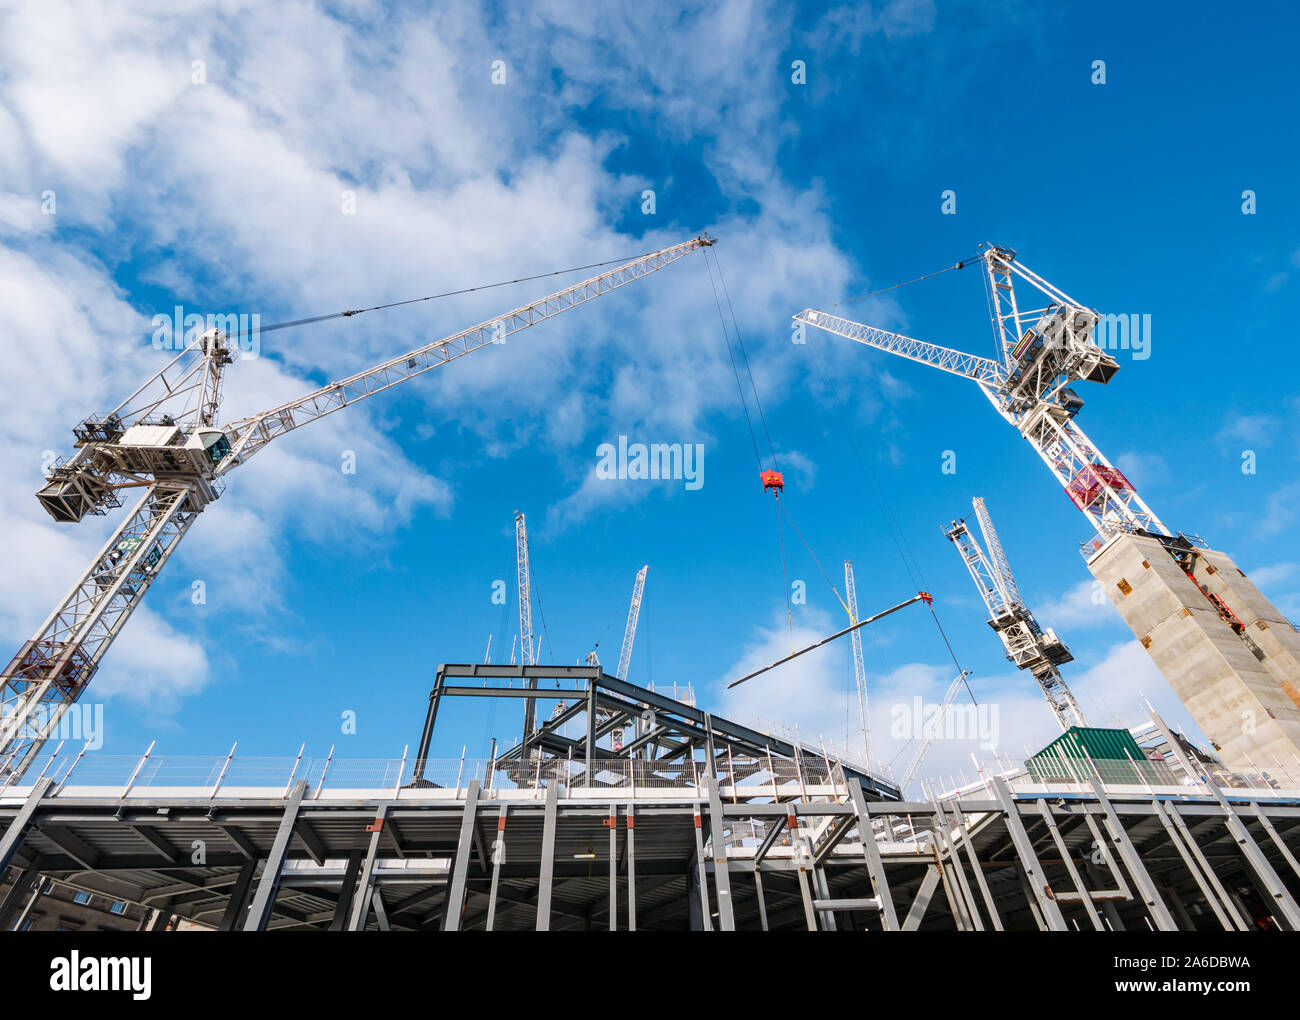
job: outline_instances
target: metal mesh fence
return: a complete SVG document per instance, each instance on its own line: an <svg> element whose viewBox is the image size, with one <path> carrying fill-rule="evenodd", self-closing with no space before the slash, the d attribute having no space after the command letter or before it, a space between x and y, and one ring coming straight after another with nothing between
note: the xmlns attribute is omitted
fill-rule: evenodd
<svg viewBox="0 0 1300 1020"><path fill-rule="evenodd" d="M545 789L556 784L568 790L644 791L700 788L708 772L703 763L687 760L673 762L615 759L597 762L590 769L580 760L555 759L358 759L295 757L190 756L132 756L55 752L38 756L22 771L0 762L0 792L31 788L38 780L49 779L56 793L68 786L112 790L117 797L129 792L163 788L205 789L211 797L223 790L266 791L268 796L284 796L297 781L306 781L309 794L348 789L465 789L472 780L485 789ZM845 772L838 764L823 757L736 757L718 762L717 783L732 797L787 796L805 794L847 793Z"/></svg>

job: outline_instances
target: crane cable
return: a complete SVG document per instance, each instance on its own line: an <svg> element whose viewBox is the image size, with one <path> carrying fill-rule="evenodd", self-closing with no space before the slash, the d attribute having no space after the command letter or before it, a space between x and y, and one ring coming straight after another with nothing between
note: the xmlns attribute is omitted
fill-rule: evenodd
<svg viewBox="0 0 1300 1020"><path fill-rule="evenodd" d="M825 310L853 303L919 282L942 275L948 272L962 269L966 265L981 258L978 254L961 259L954 264L943 269L924 274L913 279L905 281L864 294L849 298L824 306Z"/></svg>
<svg viewBox="0 0 1300 1020"><path fill-rule="evenodd" d="M454 290L362 308L346 310L265 325L259 325L256 330L258 334L276 330L355 316L361 314L449 297L462 295L566 274L641 259L652 252L639 255L602 261L595 263L482 285ZM252 333L246 332L229 335L228 339L240 339Z"/></svg>
<svg viewBox="0 0 1300 1020"><path fill-rule="evenodd" d="M713 252L713 263L717 270L718 280L714 281L712 267L709 273L728 351L760 472L763 466L752 419L749 414L747 403L721 305L717 289L720 282L731 319L731 328L735 333L755 404L770 452L774 471L779 469L771 435L756 387L752 370L718 256ZM780 548L787 610L787 618L793 651L793 621L789 579L781 514L784 514L851 622L854 622L852 613L781 499L781 491L778 487L774 492L778 508L778 539ZM708 251L704 259L708 267Z"/></svg>
<svg viewBox="0 0 1300 1020"><path fill-rule="evenodd" d="M760 474L764 472L762 456L760 452L754 427L727 325L718 288L718 282L714 278L714 266L710 264L706 249L705 262L729 357L757 464ZM778 541L782 566L783 582L792 653L794 649L793 620L789 579L779 499L778 500ZM771 456L773 471L778 469L773 443L762 411L747 355L743 356L757 410L761 417ZM732 305L724 281L723 286L738 341L743 353L743 346ZM715 252L714 260L720 280L723 274Z"/></svg>

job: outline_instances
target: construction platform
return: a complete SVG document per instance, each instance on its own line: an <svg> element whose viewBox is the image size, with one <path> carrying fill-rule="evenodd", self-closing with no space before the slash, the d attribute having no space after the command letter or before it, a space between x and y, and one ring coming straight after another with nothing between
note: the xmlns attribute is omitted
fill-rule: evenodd
<svg viewBox="0 0 1300 1020"><path fill-rule="evenodd" d="M1169 759L1115 762L1068 759L987 770L966 787L905 802L882 781L869 793L863 772L800 745L787 754L739 743L755 732L717 718L695 719L693 705L661 705L623 749L580 757L622 697L629 712L664 696L640 687L564 671L593 714L580 738L564 745L555 718L509 752L480 761L117 757L53 752L0 790L0 927L11 929L33 900L41 876L147 908L150 929L445 930L828 930L1209 930L1300 929L1300 786L1289 774L1232 772L1191 759L1168 731ZM543 674L514 670L483 679L477 690L506 678L541 700ZM445 667L433 702L457 693L448 680L474 667Z"/></svg>

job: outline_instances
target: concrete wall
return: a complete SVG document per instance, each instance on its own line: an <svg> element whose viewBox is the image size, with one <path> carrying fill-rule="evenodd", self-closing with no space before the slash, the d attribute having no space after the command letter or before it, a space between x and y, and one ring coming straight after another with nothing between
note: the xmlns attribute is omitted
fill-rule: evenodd
<svg viewBox="0 0 1300 1020"><path fill-rule="evenodd" d="M1199 581L1224 600L1246 626L1246 632L1263 654L1262 660L1222 617L1159 542L1149 537L1125 535L1110 541L1090 562L1088 567L1178 696L1229 765L1275 768L1280 761L1294 770L1300 763L1300 704L1291 692L1300 693L1300 636L1225 554L1205 549L1194 570Z"/></svg>

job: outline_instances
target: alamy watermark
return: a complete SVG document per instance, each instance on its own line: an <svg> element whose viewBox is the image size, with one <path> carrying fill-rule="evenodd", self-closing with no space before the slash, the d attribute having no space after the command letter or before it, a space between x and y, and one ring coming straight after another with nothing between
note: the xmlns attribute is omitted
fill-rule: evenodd
<svg viewBox="0 0 1300 1020"><path fill-rule="evenodd" d="M1152 337L1151 313L1101 314L1094 329L1093 339L1097 346L1109 351L1131 351L1133 360L1143 361L1150 357Z"/></svg>
<svg viewBox="0 0 1300 1020"><path fill-rule="evenodd" d="M931 703L916 695L911 701L896 702L891 709L891 738L901 741L938 739L977 742L986 747L996 747L999 739L999 706L994 703L973 704Z"/></svg>
<svg viewBox="0 0 1300 1020"><path fill-rule="evenodd" d="M619 435L617 443L602 443L597 448L596 477L603 480L682 480L686 490L699 490L704 484L703 443L629 443L627 436Z"/></svg>
<svg viewBox="0 0 1300 1020"><path fill-rule="evenodd" d="M70 705L51 727L50 716L56 710L52 707L36 710L12 737L22 739L44 739L57 742L69 741L74 744L84 744L84 750L99 750L104 744L104 704L87 702Z"/></svg>

